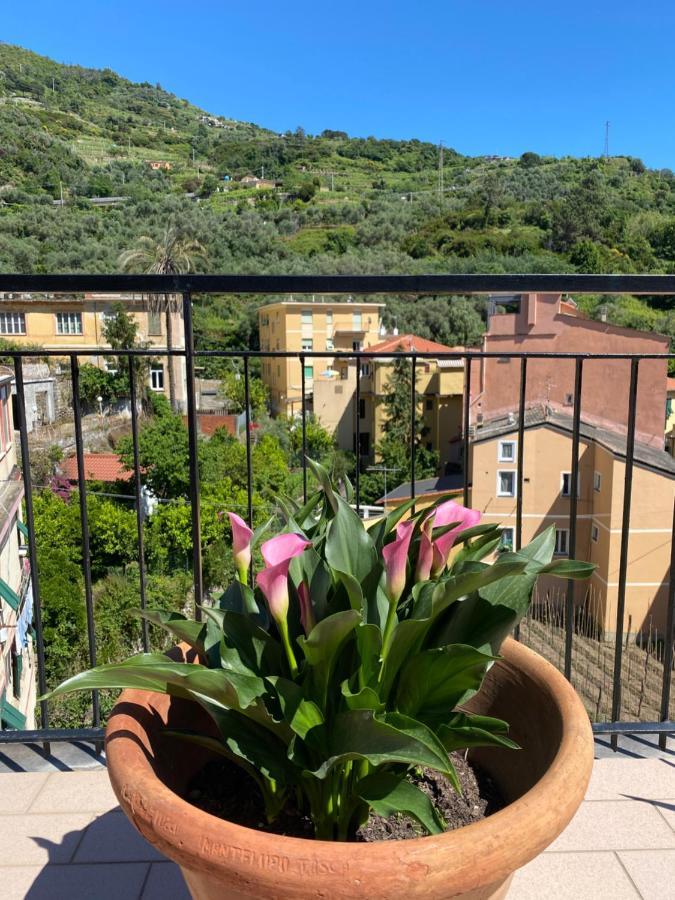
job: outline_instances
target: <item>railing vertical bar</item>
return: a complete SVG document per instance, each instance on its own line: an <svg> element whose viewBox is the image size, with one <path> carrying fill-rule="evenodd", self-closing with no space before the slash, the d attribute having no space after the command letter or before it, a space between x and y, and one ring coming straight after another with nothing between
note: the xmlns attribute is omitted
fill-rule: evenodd
<svg viewBox="0 0 675 900"><path fill-rule="evenodd" d="M246 454L247 474L247 519L249 527L253 528L252 494L253 490L252 463L251 430L251 416L249 354L244 354L244 378L245 400Z"/></svg>
<svg viewBox="0 0 675 900"><path fill-rule="evenodd" d="M14 360L16 387L17 409L18 414L26 516L26 522L28 530L28 543L33 599L33 613L35 622L36 638L38 690L41 696L45 694L47 690L45 664L45 653L36 542L29 446L26 415L22 358L17 356ZM40 710L40 724L43 729L49 728L49 707L46 699L39 702ZM50 744L46 741L42 747L47 756L50 752Z"/></svg>
<svg viewBox="0 0 675 900"><path fill-rule="evenodd" d="M522 546L523 491L524 443L526 395L527 375L527 358L521 358L520 375L519 398L518 430L516 489L516 523L515 544L516 550L520 550Z"/></svg>
<svg viewBox="0 0 675 900"><path fill-rule="evenodd" d="M571 470L569 536L568 557L574 560L576 552L577 517L578 509L579 455L580 422L583 367L583 358L577 358L575 362L575 371L573 425ZM565 601L565 633L564 674L567 679L571 680L574 621L574 580L568 579Z"/></svg>
<svg viewBox="0 0 675 900"><path fill-rule="evenodd" d="M470 449L470 437L469 433L470 425L471 379L471 359L465 356L465 385L464 398L463 421L463 472L464 476L463 497L463 503L465 507L469 507L469 471Z"/></svg>
<svg viewBox="0 0 675 900"><path fill-rule="evenodd" d="M660 721L669 721L669 711L673 661L673 649L675 622L675 504L674 502L673 519L673 527L671 543L671 551L669 575L668 604L666 616L666 622L664 648L662 694L661 698ZM659 746L661 750L667 749L667 734L659 734Z"/></svg>
<svg viewBox="0 0 675 900"><path fill-rule="evenodd" d="M628 414L622 524L617 604L612 705L612 722L618 722L621 708L621 684L623 641L623 631L626 589L630 519L634 454L639 364L639 358L633 357L631 361ZM618 744L618 735L614 734L610 737L612 749L616 751Z"/></svg>
<svg viewBox="0 0 675 900"><path fill-rule="evenodd" d="M302 433L302 463L303 485L303 502L306 503L308 494L307 481L307 461L306 457L307 453L306 416L306 392L305 365L306 357L300 353L301 381L301 409L302 417L301 421Z"/></svg>
<svg viewBox="0 0 675 900"><path fill-rule="evenodd" d="M410 496L414 500L416 496L416 416L417 412L416 369L417 358L415 354L411 355L411 416L410 425L411 429L410 440L410 449L411 457L410 468L411 492ZM410 514L414 516L416 509L414 502Z"/></svg>
<svg viewBox="0 0 675 900"><path fill-rule="evenodd" d="M524 444L527 373L527 357L521 358L520 374L519 397L517 455L516 494L516 514L515 549L520 550L522 546L523 493ZM514 636L516 640L520 640L520 624L514 628Z"/></svg>
<svg viewBox="0 0 675 900"><path fill-rule="evenodd" d="M191 508L191 522L193 553L193 577L195 601L195 617L197 621L202 621L201 605L203 601L203 578L202 567L200 489L198 459L198 424L195 392L194 341L191 295L190 291L184 291L183 297L184 340L185 348L187 404L188 442L189 458L189 492Z"/></svg>
<svg viewBox="0 0 675 900"><path fill-rule="evenodd" d="M140 606L142 610L146 610L146 574L144 550L144 533L143 522L144 518L139 451L139 437L138 433L136 375L135 369L136 363L133 358L128 357L129 371L129 387L130 395L134 485L138 547L139 570ZM142 618L141 622L142 634L142 645L145 652L149 651L149 625L146 619ZM172 360L168 360L170 365Z"/></svg>
<svg viewBox="0 0 675 900"><path fill-rule="evenodd" d="M87 627L89 661L90 667L95 667L97 663L96 641L94 615L89 526L86 493L86 476L84 458L79 378L79 366L77 354L70 355L73 402L79 500L82 538L82 549ZM95 690L92 694L92 717L94 728L100 724L99 692Z"/></svg>
<svg viewBox="0 0 675 900"><path fill-rule="evenodd" d="M355 458L356 462L355 475L355 489L356 511L360 514L360 469L361 453L360 446L361 442L360 419L361 393L361 366L362 358L356 358L355 363L356 369L355 408Z"/></svg>

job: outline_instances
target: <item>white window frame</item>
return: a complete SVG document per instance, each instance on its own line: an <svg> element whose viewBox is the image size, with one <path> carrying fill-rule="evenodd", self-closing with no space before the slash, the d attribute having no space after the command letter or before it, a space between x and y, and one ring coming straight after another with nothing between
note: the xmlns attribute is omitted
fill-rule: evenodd
<svg viewBox="0 0 675 900"><path fill-rule="evenodd" d="M327 336L326 341L326 350L330 351L334 351L334 342L333 338L328 338Z"/></svg>
<svg viewBox="0 0 675 900"><path fill-rule="evenodd" d="M301 338L301 347L302 351L313 351L313 338Z"/></svg>
<svg viewBox="0 0 675 900"><path fill-rule="evenodd" d="M81 336L83 332L82 312L64 311L55 313L56 334L61 335L74 335Z"/></svg>
<svg viewBox="0 0 675 900"><path fill-rule="evenodd" d="M26 318L24 312L14 311L0 312L0 335L26 335Z"/></svg>
<svg viewBox="0 0 675 900"><path fill-rule="evenodd" d="M301 326L312 326L313 322L312 315L312 310L301 310Z"/></svg>
<svg viewBox="0 0 675 900"><path fill-rule="evenodd" d="M515 548L515 528L511 526L502 527L502 531L499 548L503 550L507 548L513 551ZM505 537L510 534L510 539Z"/></svg>
<svg viewBox="0 0 675 900"><path fill-rule="evenodd" d="M156 392L164 392L164 364L152 364L150 368L149 378L150 380L150 389Z"/></svg>
<svg viewBox="0 0 675 900"><path fill-rule="evenodd" d="M599 539L599 527L596 523L592 523L591 528L591 539L593 543L598 543Z"/></svg>
<svg viewBox="0 0 675 900"><path fill-rule="evenodd" d="M515 498L517 494L517 490L516 471L512 469L505 470L503 469L497 469L497 475L496 492L498 497L502 497ZM504 492L501 488L501 478L502 474L511 476L513 487L512 492Z"/></svg>
<svg viewBox="0 0 675 900"><path fill-rule="evenodd" d="M359 332L363 330L362 311L356 311L352 313L352 331Z"/></svg>
<svg viewBox="0 0 675 900"><path fill-rule="evenodd" d="M571 479L572 473L569 471L562 471L560 474L560 496L566 498L571 497L571 489L564 493L564 488L565 476L568 476L568 484L571 488ZM581 473L577 472L577 500L581 495Z"/></svg>
<svg viewBox="0 0 675 900"><path fill-rule="evenodd" d="M569 528L558 528L556 525L554 552L554 556L568 556L569 550Z"/></svg>
<svg viewBox="0 0 675 900"><path fill-rule="evenodd" d="M594 471L593 482L594 492L599 493L601 492L602 479L602 475L599 471Z"/></svg>
<svg viewBox="0 0 675 900"><path fill-rule="evenodd" d="M509 439L507 440L500 440L498 444L498 462L509 463L515 463L517 456L517 441L514 439ZM503 449L505 445L511 445L513 448L513 457L508 457L504 455Z"/></svg>

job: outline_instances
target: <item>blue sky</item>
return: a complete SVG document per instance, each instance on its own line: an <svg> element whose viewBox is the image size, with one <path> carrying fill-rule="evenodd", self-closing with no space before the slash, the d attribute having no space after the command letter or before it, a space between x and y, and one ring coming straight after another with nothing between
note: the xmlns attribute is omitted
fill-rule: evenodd
<svg viewBox="0 0 675 900"><path fill-rule="evenodd" d="M281 131L301 125L312 134L329 127L364 136L440 140L464 153L517 155L527 150L556 155L600 155L604 143L604 121L610 120L610 152L641 156L649 166L675 168L674 70L675 4L662 0L558 3L480 0L362 2L238 2L118 0L4 2L0 37L62 61L112 68L130 79L156 82L212 112L254 122Z"/></svg>

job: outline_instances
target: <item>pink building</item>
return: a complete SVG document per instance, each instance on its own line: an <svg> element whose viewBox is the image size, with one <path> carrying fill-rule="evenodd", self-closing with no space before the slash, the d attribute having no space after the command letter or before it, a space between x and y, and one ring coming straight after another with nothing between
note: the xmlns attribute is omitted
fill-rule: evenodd
<svg viewBox="0 0 675 900"><path fill-rule="evenodd" d="M668 340L665 336L621 327L583 317L574 304L563 300L560 294L524 294L516 313L491 316L488 332L484 336L484 351L493 353L528 352L655 354L668 353ZM627 424L630 375L630 362L626 360L585 360L583 368L581 411L586 422L625 433ZM477 362L472 370L472 424L479 424L517 409L519 400L520 359L494 358ZM639 369L637 404L636 439L654 448L663 449L667 367L665 360L642 360ZM547 404L552 409L572 413L575 373L575 360L548 359L528 359L526 405Z"/></svg>

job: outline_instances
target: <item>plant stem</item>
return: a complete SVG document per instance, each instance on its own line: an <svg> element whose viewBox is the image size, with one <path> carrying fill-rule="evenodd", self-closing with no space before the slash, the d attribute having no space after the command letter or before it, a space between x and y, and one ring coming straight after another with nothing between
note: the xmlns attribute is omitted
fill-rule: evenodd
<svg viewBox="0 0 675 900"><path fill-rule="evenodd" d="M292 677L296 679L298 672L298 667L296 659L291 646L287 623L285 619L277 622L278 628L290 667Z"/></svg>
<svg viewBox="0 0 675 900"><path fill-rule="evenodd" d="M391 634L398 618L396 618L397 605L397 601L390 601L385 627L383 635L381 660L384 661L388 652Z"/></svg>

